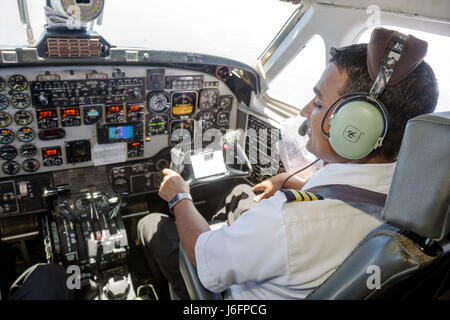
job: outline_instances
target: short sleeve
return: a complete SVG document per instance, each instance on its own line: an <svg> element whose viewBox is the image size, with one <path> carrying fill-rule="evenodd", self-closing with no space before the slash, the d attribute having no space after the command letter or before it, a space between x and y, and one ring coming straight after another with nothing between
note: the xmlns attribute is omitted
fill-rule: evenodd
<svg viewBox="0 0 450 320"><path fill-rule="evenodd" d="M232 226L224 226L218 230L206 232L200 235L196 242L195 251L197 270L200 280L205 287L214 292L222 292L232 285L247 282L259 282L285 274L287 269L287 248L281 212L286 199L283 193L277 192L272 198L262 200L255 208L246 212L237 219Z"/></svg>

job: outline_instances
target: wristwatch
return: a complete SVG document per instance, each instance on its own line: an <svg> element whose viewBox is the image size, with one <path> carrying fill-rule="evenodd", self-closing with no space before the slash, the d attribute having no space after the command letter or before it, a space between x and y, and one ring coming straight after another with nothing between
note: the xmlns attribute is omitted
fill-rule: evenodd
<svg viewBox="0 0 450 320"><path fill-rule="evenodd" d="M180 201L184 199L188 199L192 201L193 201L191 195L187 193L177 193L169 202L168 204L170 213L173 214L174 214L173 209L174 206Z"/></svg>

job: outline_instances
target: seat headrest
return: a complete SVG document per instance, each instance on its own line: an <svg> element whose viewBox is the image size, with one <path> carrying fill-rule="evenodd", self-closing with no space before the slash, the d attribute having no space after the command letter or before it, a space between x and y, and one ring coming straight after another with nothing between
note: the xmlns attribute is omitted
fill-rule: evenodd
<svg viewBox="0 0 450 320"><path fill-rule="evenodd" d="M421 236L439 241L446 237L450 230L450 128L450 112L421 115L408 121L399 154L389 194L387 198L384 215L384 219L388 222L396 225L404 230L411 231Z"/></svg>

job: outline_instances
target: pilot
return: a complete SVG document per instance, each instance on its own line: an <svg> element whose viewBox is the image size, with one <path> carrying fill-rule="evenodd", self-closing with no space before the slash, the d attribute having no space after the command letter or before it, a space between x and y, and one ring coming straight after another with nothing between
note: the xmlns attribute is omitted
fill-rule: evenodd
<svg viewBox="0 0 450 320"><path fill-rule="evenodd" d="M200 281L208 289L214 292L224 292L226 298L239 299L303 299L327 279L369 232L382 224L381 220L339 200L327 198L313 192L299 198L300 191L279 190L286 175L275 176L254 187L253 191L260 191L257 204L253 200L255 196L250 187L239 186L228 196L222 213L228 214L228 225L213 231L190 199L179 194L189 194L190 188L180 175L166 168L159 192L160 197L169 202L179 199L172 208L175 220L166 215L153 213L143 218L138 225L138 234L147 252L151 269L160 284L168 279L177 297L187 299L188 295L178 267L178 248L180 239L188 257L197 270ZM320 186L347 185L383 194L388 193L407 120L422 114L434 112L438 96L437 82L430 66L424 60L427 43L412 36L403 39L402 51L394 70L386 79L382 66L389 57L387 49L398 50L397 45L391 46L394 31L378 28L373 31L369 44L358 44L331 50L331 59L314 89L315 97L301 110L301 116L308 118L307 149L327 164L304 183L300 180L288 181L284 187L305 190ZM384 92L378 97L386 109L379 114L386 114L384 137L374 150L363 156L347 156L332 139L330 132L330 117L346 96L341 96L354 92L367 92L381 88ZM337 125L339 117L336 112L331 126ZM357 129L352 129L350 140L359 134Z"/></svg>

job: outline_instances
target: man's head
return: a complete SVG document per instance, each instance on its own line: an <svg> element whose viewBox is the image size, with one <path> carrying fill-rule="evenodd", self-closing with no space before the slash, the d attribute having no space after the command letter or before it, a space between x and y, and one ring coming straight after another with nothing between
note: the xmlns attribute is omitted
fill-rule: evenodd
<svg viewBox="0 0 450 320"><path fill-rule="evenodd" d="M389 114L388 131L381 148L375 150L365 158L355 161L351 161L341 157L330 146L327 136L321 132L321 123L329 106L342 95L352 92L369 92L374 82L371 78L367 66L367 44L358 44L350 46L331 50L331 58L328 65L314 89L316 96L301 112L302 116L309 118L309 125L307 149L326 162L357 162L361 163L372 162L391 162L396 160L407 121L412 118L421 114L433 112L437 103L438 93L436 80L433 72L429 65L423 61L405 78L399 82L386 87L383 95L379 98L386 108ZM324 127L325 131L329 131L329 119L325 120Z"/></svg>

